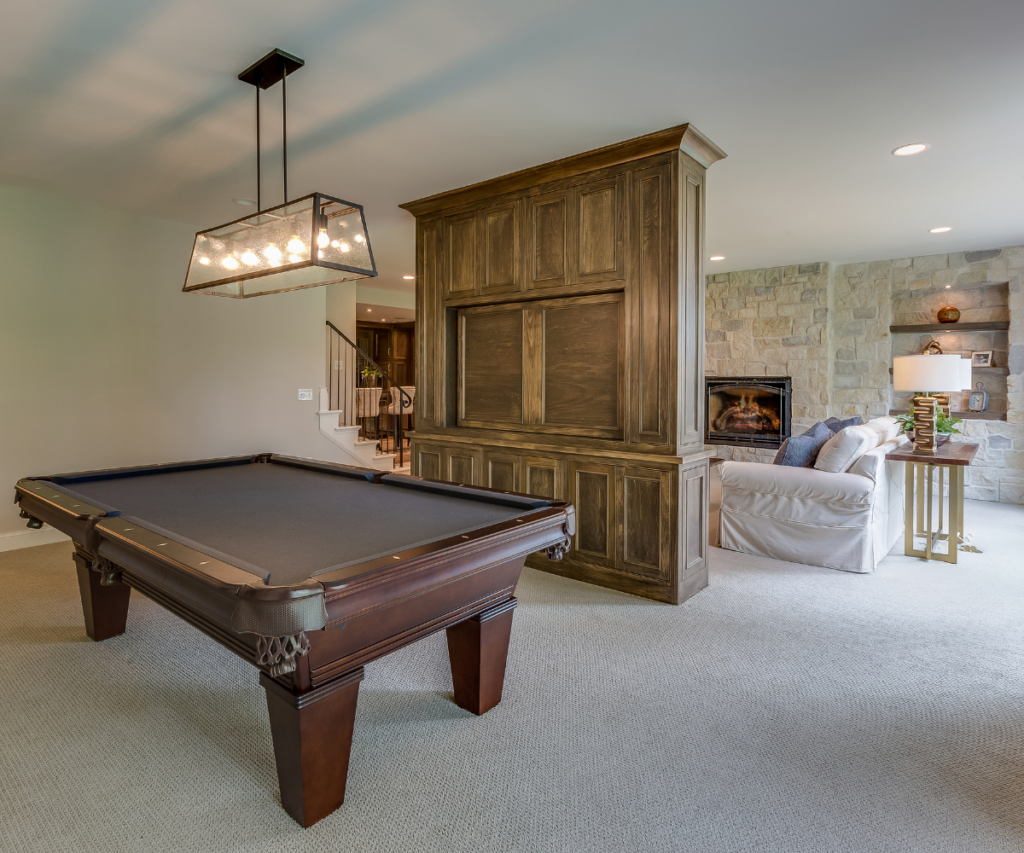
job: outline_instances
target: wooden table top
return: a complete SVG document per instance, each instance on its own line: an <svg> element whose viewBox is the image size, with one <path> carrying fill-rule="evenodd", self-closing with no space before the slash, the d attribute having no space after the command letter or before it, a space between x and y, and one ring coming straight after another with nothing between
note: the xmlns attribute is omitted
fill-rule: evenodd
<svg viewBox="0 0 1024 853"><path fill-rule="evenodd" d="M919 453L912 450L913 445L906 445L901 449L888 453L885 458L890 461L899 461L930 464L968 466L970 465L979 448L979 444L948 441L936 449L935 453Z"/></svg>

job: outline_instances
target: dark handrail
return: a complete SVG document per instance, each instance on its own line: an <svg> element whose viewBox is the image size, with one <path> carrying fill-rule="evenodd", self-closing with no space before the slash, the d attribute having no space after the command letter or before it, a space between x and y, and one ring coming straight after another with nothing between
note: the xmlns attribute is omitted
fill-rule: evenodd
<svg viewBox="0 0 1024 853"><path fill-rule="evenodd" d="M403 403L407 403L412 407L413 401L396 381L385 371L356 344L354 343L330 321L328 319L325 324L334 331L370 363L383 377L387 378L390 383L399 389L400 393L404 399Z"/></svg>
<svg viewBox="0 0 1024 853"><path fill-rule="evenodd" d="M413 398L382 368L364 351L331 322L327 320L326 325L370 365L374 368L381 377L387 381L389 388L398 388L398 412L392 415L394 419L394 441L398 453L399 467L404 467L404 438L402 424L405 406L413 407ZM333 345L331 349L332 369L333 371ZM346 390L346 410L348 393ZM346 388L348 378L346 374Z"/></svg>

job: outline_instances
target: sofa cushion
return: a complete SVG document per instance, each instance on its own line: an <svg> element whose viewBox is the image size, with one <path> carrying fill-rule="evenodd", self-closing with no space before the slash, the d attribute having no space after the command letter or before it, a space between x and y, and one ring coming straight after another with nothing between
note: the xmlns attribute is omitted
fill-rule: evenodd
<svg viewBox="0 0 1024 853"><path fill-rule="evenodd" d="M901 434L901 427L896 418L889 416L884 416L868 421L867 425L877 429L881 434L881 439L879 444L893 440Z"/></svg>
<svg viewBox="0 0 1024 853"><path fill-rule="evenodd" d="M830 439L832 434L827 426L823 423L819 422L804 433L798 436L792 436L783 443L776 455L773 464L792 467L813 467L818 454L823 445Z"/></svg>
<svg viewBox="0 0 1024 853"><path fill-rule="evenodd" d="M862 456L879 445L883 434L881 430L869 424L850 426L833 435L820 450L813 466L818 470L830 473L844 473Z"/></svg>
<svg viewBox="0 0 1024 853"><path fill-rule="evenodd" d="M841 420L835 417L830 417L823 422L830 430L833 435L848 427L861 425L863 422L860 416L854 416L847 419Z"/></svg>

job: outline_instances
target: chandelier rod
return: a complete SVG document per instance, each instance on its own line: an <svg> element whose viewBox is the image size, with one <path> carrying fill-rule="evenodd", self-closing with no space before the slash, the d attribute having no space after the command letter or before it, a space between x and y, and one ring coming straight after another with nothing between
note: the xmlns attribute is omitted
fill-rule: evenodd
<svg viewBox="0 0 1024 853"><path fill-rule="evenodd" d="M288 202L288 189L287 168L288 164L287 143L287 65L282 70L282 119L283 141L283 185L284 203Z"/></svg>
<svg viewBox="0 0 1024 853"><path fill-rule="evenodd" d="M256 85L256 130L257 150L256 154L257 164L257 211L262 211L261 196L261 140L260 101L260 87Z"/></svg>

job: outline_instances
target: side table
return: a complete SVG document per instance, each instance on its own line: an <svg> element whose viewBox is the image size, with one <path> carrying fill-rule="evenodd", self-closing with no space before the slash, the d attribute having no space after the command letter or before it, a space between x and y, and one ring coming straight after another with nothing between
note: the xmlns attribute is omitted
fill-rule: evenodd
<svg viewBox="0 0 1024 853"><path fill-rule="evenodd" d="M979 445L971 443L955 443L950 441L928 454L915 452L910 445L886 455L886 460L906 462L905 515L905 555L957 564L958 545L964 534L963 512L964 508L964 472L978 451ZM915 547L915 536L925 537L924 550ZM947 545L945 554L936 550L936 545L944 539ZM938 512L936 517L934 500L937 492ZM945 497L947 481L949 493L948 503Z"/></svg>

